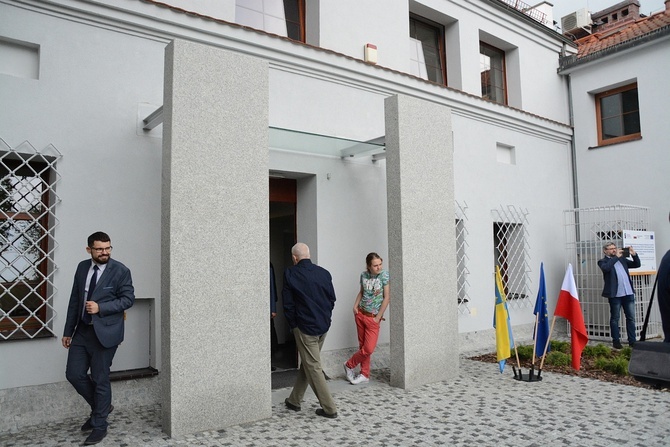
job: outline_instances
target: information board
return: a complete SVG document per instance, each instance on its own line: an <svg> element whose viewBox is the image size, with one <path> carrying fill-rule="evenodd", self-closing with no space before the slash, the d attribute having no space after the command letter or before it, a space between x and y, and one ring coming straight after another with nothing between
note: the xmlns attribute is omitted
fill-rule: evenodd
<svg viewBox="0 0 670 447"><path fill-rule="evenodd" d="M630 274L655 274L657 267L655 248L655 239L653 231L643 231L623 230L623 246L626 247L632 246L639 257L641 262L641 267L630 270Z"/></svg>

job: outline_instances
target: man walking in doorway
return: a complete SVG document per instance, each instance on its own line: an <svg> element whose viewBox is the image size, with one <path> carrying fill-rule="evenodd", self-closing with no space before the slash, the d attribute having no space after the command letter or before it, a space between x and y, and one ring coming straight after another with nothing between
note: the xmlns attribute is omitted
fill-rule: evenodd
<svg viewBox="0 0 670 447"><path fill-rule="evenodd" d="M623 347L620 340L619 320L621 307L623 307L626 323L628 343L632 347L636 340L634 293L633 284L629 272L629 268L638 268L641 264L640 260L633 247L626 247L627 254L623 249L617 248L614 243L609 243L603 246L605 257L598 261L598 265L603 272L604 284L602 295L609 299L610 313L610 328L614 348L619 349ZM627 259L629 255L633 260Z"/></svg>
<svg viewBox="0 0 670 447"><path fill-rule="evenodd" d="M294 411L300 411L302 398L309 384L322 407L316 410L317 415L329 418L337 418L337 409L326 382L322 369L320 358L320 352L331 324L331 317L336 299L331 275L327 270L312 263L308 246L303 243L298 243L292 247L291 254L294 265L285 270L282 294L285 315L295 338L301 361L299 372L291 394L285 401L285 406Z"/></svg>

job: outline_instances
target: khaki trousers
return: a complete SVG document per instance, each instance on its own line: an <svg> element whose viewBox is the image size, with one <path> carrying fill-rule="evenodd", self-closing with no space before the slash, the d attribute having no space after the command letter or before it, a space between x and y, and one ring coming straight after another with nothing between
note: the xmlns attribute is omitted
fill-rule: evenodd
<svg viewBox="0 0 670 447"><path fill-rule="evenodd" d="M327 334L323 334L319 336L312 336L302 333L297 327L293 331L301 361L298 377L288 400L293 405L300 406L304 396L307 386L310 386L324 411L329 414L333 414L338 412L324 376L320 360L320 352Z"/></svg>

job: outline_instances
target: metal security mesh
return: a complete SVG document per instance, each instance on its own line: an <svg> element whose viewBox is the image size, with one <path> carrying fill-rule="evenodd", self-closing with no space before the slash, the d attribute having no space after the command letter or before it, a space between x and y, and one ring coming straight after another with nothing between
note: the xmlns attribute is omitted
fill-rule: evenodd
<svg viewBox="0 0 670 447"><path fill-rule="evenodd" d="M460 314L469 314L470 310L468 306L469 300L468 292L469 286L468 279L469 271L467 267L467 263L468 259L467 250L468 245L466 239L468 233L466 224L467 222L466 211L468 207L464 201L462 204L457 201L455 203L455 210L456 218L455 223L457 252L456 250L457 262L457 280L458 302L458 309Z"/></svg>
<svg viewBox="0 0 670 447"><path fill-rule="evenodd" d="M50 331L50 325L54 318L53 297L56 289L53 284L53 276L56 268L53 256L56 244L53 234L57 221L54 210L60 200L54 191L59 178L55 165L62 155L51 144L39 152L27 141L13 149L0 138L0 285L1 289L0 304L0 340L36 337Z"/></svg>
<svg viewBox="0 0 670 447"><path fill-rule="evenodd" d="M530 270L529 263L528 224L527 217L529 212L512 206L502 207L492 211L493 223L494 251L496 265L500 267L501 274L509 307L519 309L528 308L533 305L529 290L529 278Z"/></svg>
<svg viewBox="0 0 670 447"><path fill-rule="evenodd" d="M613 243L622 248L624 230L649 231L648 208L626 205L614 205L600 207L575 209L564 211L564 220L567 245L567 262L572 264L588 336L594 340L610 340L611 334L609 323L610 314L608 299L602 296L603 286L603 275L597 263L604 256L603 246L608 243ZM643 325L645 314L649 305L654 279L652 274L636 274L635 270L629 270L633 281L635 296L636 337L638 337ZM661 334L660 316L656 306L653 306L646 337L652 338ZM621 334L626 334L624 314L622 310L619 325Z"/></svg>

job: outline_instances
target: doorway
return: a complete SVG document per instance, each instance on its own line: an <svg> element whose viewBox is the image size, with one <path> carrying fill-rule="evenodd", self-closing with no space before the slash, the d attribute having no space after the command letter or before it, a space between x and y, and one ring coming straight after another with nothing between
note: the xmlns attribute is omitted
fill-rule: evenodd
<svg viewBox="0 0 670 447"><path fill-rule="evenodd" d="M284 270L293 265L290 251L293 245L297 242L296 227L297 181L292 179L269 178L269 213L270 245L270 262L274 272L277 295L276 310L276 315L271 321L271 360L272 370L278 372L298 368L298 356L294 338L284 316L281 293L283 285L283 276Z"/></svg>

